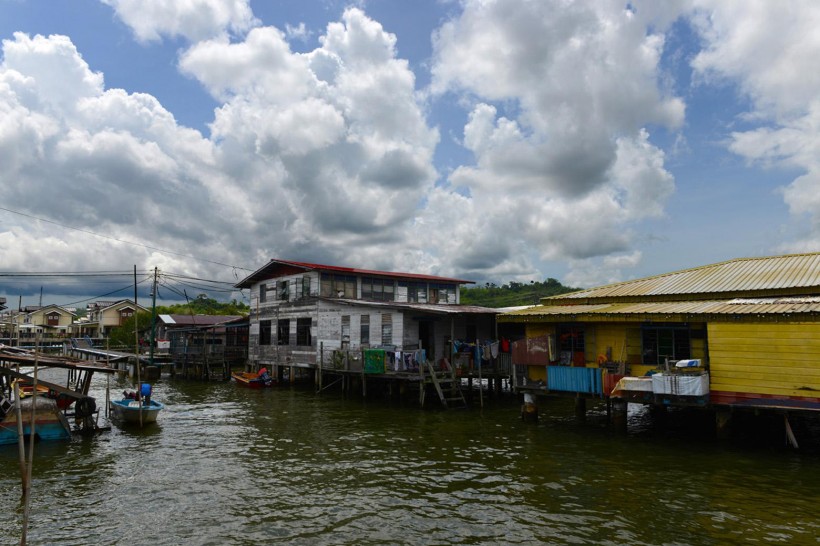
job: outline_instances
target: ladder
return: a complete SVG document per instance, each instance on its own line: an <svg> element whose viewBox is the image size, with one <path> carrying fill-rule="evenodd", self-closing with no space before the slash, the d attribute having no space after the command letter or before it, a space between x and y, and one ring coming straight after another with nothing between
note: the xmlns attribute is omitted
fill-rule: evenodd
<svg viewBox="0 0 820 546"><path fill-rule="evenodd" d="M455 373L453 367L446 362L447 370L436 370L432 362L428 360L421 369L422 371L422 376L420 400L422 407L424 402L424 391L427 384L433 385L442 403L445 408L466 408L467 404L466 400L461 389L461 383L460 379L455 377Z"/></svg>

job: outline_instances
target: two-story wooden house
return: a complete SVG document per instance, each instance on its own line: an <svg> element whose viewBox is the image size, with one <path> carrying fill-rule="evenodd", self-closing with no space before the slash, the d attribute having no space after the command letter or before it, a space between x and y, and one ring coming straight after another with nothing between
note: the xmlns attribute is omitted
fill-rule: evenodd
<svg viewBox="0 0 820 546"><path fill-rule="evenodd" d="M11 326L16 332L17 337L21 339L32 339L39 335L44 338L55 338L64 337L69 334L76 315L73 311L64 307L54 304L43 306L28 306L10 315Z"/></svg>
<svg viewBox="0 0 820 546"><path fill-rule="evenodd" d="M468 343L495 338L495 309L460 305L460 286L472 281L421 274L378 271L274 259L238 283L235 287L250 290L249 362L252 368L285 366L308 368L327 367L329 360L342 351L358 352L373 348L382 348L395 354L406 354L422 350L425 358L434 362L451 356L454 340ZM404 363L396 362L394 372L406 369Z"/></svg>
<svg viewBox="0 0 820 546"><path fill-rule="evenodd" d="M138 312L144 312L149 310L128 299L113 301L97 301L87 305L85 320L76 324L77 335L95 338L107 337L112 329L121 325L126 320L132 317Z"/></svg>

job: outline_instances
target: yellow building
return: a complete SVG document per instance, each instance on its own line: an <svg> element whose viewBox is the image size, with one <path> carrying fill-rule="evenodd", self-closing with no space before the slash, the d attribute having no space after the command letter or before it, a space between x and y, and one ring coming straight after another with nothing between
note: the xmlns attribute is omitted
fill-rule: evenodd
<svg viewBox="0 0 820 546"><path fill-rule="evenodd" d="M514 343L513 363L518 371L517 387L524 392L570 392L591 397L617 397L630 401L657 404L698 404L714 406L820 410L820 253L734 260L542 299L539 306L499 316L499 322L524 324L527 338Z"/></svg>
<svg viewBox="0 0 820 546"><path fill-rule="evenodd" d="M128 299L115 301L98 301L87 305L85 319L75 324L75 329L79 335L95 338L108 336L113 328L120 326L137 312L150 311Z"/></svg>
<svg viewBox="0 0 820 546"><path fill-rule="evenodd" d="M71 332L71 327L76 317L75 313L68 309L57 305L27 307L20 311L9 313L10 328L16 333L16 337L23 339L34 339L38 334L45 338L56 338L68 336Z"/></svg>

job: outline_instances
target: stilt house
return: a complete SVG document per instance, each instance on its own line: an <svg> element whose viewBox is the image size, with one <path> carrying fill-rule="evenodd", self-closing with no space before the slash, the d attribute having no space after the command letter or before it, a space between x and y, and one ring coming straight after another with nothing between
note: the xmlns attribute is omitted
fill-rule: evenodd
<svg viewBox="0 0 820 546"><path fill-rule="evenodd" d="M413 360L420 357L433 362L451 358L454 344L475 345L477 341L495 339L495 309L460 305L460 288L467 280L411 273L377 271L274 259L238 283L235 287L250 290L249 362L252 369L290 367L363 369L363 350L382 349L398 358L375 372L410 371L419 364ZM466 353L465 366L476 365L474 353Z"/></svg>
<svg viewBox="0 0 820 546"><path fill-rule="evenodd" d="M499 322L525 324L526 338L514 344L513 355L517 389L529 395L566 394L577 397L613 397L630 402L671 405L705 405L726 413L743 408L783 411L820 411L820 253L738 259L542 299L539 306L499 316Z"/></svg>

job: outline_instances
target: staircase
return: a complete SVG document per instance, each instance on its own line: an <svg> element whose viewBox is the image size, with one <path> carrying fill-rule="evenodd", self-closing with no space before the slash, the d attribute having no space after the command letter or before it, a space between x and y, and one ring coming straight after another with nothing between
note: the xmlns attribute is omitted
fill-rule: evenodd
<svg viewBox="0 0 820 546"><path fill-rule="evenodd" d="M447 362L447 370L436 370L432 362L428 360L420 368L421 377L420 398L420 403L423 407L424 402L426 387L429 383L433 385L442 403L445 408L466 408L467 404L466 400L462 392L460 379L455 377L454 368Z"/></svg>

